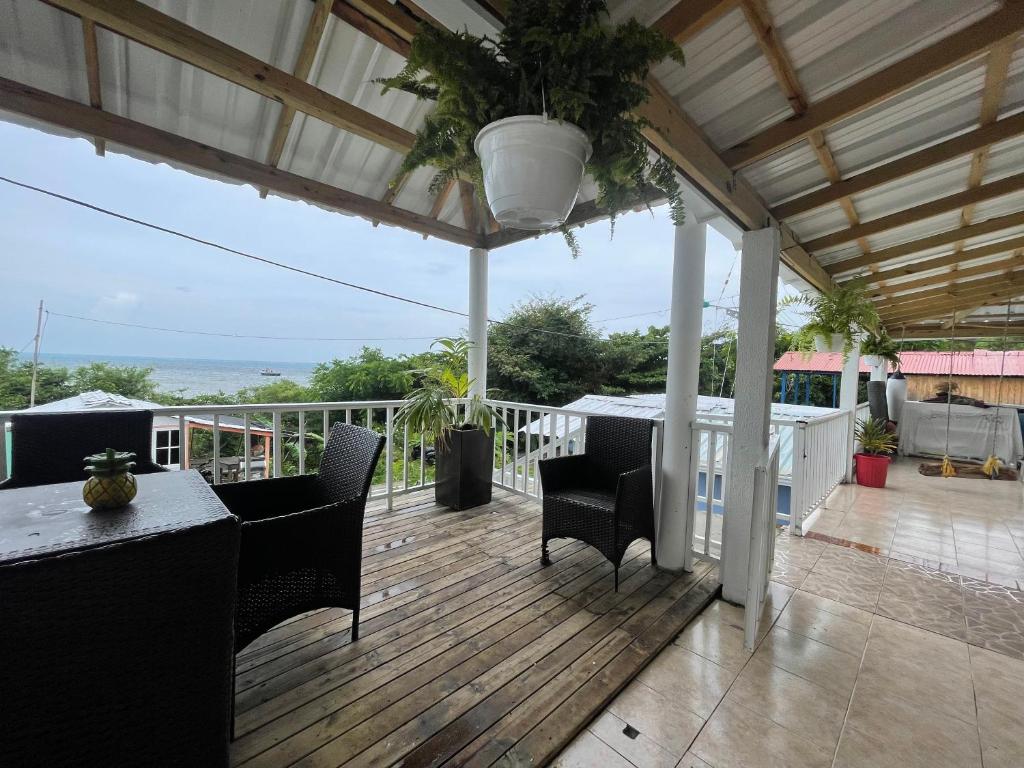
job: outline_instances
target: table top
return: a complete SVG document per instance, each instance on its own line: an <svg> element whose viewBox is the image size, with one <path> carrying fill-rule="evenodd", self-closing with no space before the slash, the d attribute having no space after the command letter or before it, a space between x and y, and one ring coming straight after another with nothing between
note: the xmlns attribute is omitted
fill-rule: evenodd
<svg viewBox="0 0 1024 768"><path fill-rule="evenodd" d="M185 470L136 475L138 494L129 506L119 510L90 510L83 501L82 492L84 481L0 490L0 564L71 552L156 534L185 529L233 517L196 470Z"/></svg>

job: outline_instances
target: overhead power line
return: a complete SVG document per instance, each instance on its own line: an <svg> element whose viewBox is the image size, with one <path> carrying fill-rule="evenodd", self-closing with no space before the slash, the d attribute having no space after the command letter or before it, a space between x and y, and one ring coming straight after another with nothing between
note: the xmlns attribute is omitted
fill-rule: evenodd
<svg viewBox="0 0 1024 768"><path fill-rule="evenodd" d="M434 336L416 337L317 337L295 336L255 335L162 327L96 318L63 313L47 310L47 317L52 316L108 325L182 334L238 339L290 341L356 342L391 341L434 340Z"/></svg>

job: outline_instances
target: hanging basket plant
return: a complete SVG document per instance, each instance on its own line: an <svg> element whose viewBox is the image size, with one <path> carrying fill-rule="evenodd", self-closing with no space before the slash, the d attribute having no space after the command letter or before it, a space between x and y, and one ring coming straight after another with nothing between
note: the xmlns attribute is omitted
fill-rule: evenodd
<svg viewBox="0 0 1024 768"><path fill-rule="evenodd" d="M824 352L842 352L845 360L858 339L866 333L876 333L882 325L877 310L869 298L862 283L853 281L833 286L831 290L811 295L805 294L785 298L779 307L800 306L808 308L808 319L794 337L794 348L807 354L813 351Z"/></svg>
<svg viewBox="0 0 1024 768"><path fill-rule="evenodd" d="M889 363L897 370L900 364L899 351L899 345L888 333L883 327L876 331L869 331L864 337L861 342L860 352L866 363L874 368Z"/></svg>
<svg viewBox="0 0 1024 768"><path fill-rule="evenodd" d="M648 123L634 111L650 97L645 83L651 66L668 57L682 63L681 49L657 31L631 20L616 26L609 25L605 0L521 0L510 4L506 24L496 39L422 25L414 38L407 64L398 75L380 80L384 91L397 88L438 104L425 121L395 178L428 164L438 170L430 187L433 195L457 178L471 180L484 196L499 223L513 228L546 230L561 226L574 256L579 254L576 240L564 223L577 198L584 172L592 177L598 189L597 204L614 222L617 214L660 195L668 199L675 224L684 222L683 202L672 164L664 158L653 158L641 131Z"/></svg>

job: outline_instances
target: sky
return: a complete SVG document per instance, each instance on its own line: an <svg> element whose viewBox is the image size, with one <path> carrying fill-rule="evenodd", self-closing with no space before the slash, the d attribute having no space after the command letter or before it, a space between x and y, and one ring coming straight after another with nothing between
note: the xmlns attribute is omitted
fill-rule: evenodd
<svg viewBox="0 0 1024 768"><path fill-rule="evenodd" d="M6 224L0 228L0 345L21 350L32 340L39 299L50 311L42 351L53 353L315 362L351 356L366 344L391 354L421 351L436 337L464 333L466 319L388 299L274 268L0 182L0 206ZM253 187L226 183L111 153L98 158L91 143L0 122L0 175L243 251L362 285L463 311L467 308L468 248L405 231L272 196L262 201ZM584 254L574 261L559 233L496 249L490 253L489 317L502 318L517 304L535 296L584 297L604 333L668 324L673 232L666 207L622 216L610 241L607 221L577 230ZM704 296L715 305L736 306L739 280L739 257L730 242L709 227ZM351 341L283 341L222 338L130 328L59 317L56 313L165 328L235 334L360 339ZM732 323L722 310L705 308L705 331Z"/></svg>

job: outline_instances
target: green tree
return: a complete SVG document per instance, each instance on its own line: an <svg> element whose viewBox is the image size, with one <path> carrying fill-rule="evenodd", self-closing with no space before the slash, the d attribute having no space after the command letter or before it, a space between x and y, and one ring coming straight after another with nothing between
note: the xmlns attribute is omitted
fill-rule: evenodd
<svg viewBox="0 0 1024 768"><path fill-rule="evenodd" d="M20 361L15 350L0 347L0 408L12 410L29 407L32 375L32 365L30 361ZM66 368L40 365L38 371L36 404L48 403L76 394L68 384L68 372Z"/></svg>
<svg viewBox="0 0 1024 768"><path fill-rule="evenodd" d="M488 337L488 384L499 392L500 396L514 401L561 406L586 394L600 391L602 380L602 342L590 319L592 307L579 296L571 299L537 297L515 306L503 321L490 326Z"/></svg>
<svg viewBox="0 0 1024 768"><path fill-rule="evenodd" d="M640 393L657 393L665 391L667 371L669 327L650 326L645 333L639 330L611 334L602 346L602 383L601 392L614 395Z"/></svg>
<svg viewBox="0 0 1024 768"><path fill-rule="evenodd" d="M394 357L385 356L380 349L364 347L359 354L344 360L335 359L329 363L319 364L314 370L311 381L310 389L316 400L329 401L362 400L385 400L400 399L412 389L414 382L413 368L416 360L404 356Z"/></svg>
<svg viewBox="0 0 1024 768"><path fill-rule="evenodd" d="M115 366L105 362L94 362L87 365L78 367L71 372L68 384L76 393L98 390L131 398L151 400L155 397L157 388L151 380L152 368L127 366Z"/></svg>

